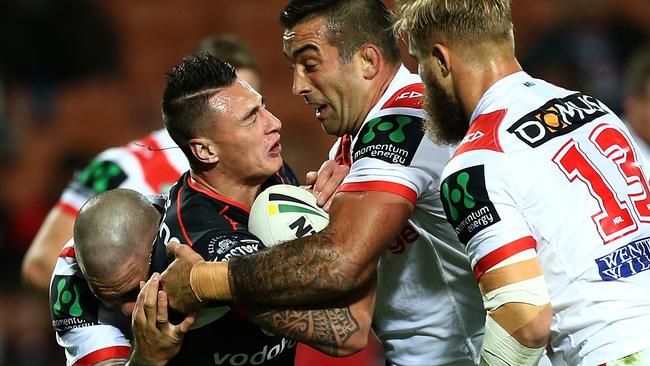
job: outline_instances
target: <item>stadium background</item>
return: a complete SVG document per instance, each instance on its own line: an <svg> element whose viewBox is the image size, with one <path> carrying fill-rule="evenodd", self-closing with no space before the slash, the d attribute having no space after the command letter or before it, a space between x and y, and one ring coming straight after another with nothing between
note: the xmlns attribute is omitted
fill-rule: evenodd
<svg viewBox="0 0 650 366"><path fill-rule="evenodd" d="M63 365L63 351L55 345L45 298L21 287L19 272L21 258L43 219L76 168L83 166L98 152L110 146L121 145L160 126L159 103L166 71L188 53L198 40L209 34L228 33L235 35L250 46L260 65L263 82L262 90L270 110L283 121L284 157L302 178L307 170L318 168L333 139L323 133L310 108L299 98L291 95L291 74L288 63L281 52L281 30L277 18L287 0L165 0L4 0L0 6L0 183L0 355L0 365ZM518 55L524 67L531 73L567 87L583 89L605 100L616 109L620 108L620 76L627 57L650 38L650 6L646 0L514 0L513 9ZM413 61L405 54L408 67L415 71Z"/></svg>

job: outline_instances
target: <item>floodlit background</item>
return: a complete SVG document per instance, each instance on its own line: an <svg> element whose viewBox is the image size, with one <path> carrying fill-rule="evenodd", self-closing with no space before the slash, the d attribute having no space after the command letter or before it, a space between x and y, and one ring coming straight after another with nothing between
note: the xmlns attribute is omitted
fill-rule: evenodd
<svg viewBox="0 0 650 366"><path fill-rule="evenodd" d="M324 134L311 109L300 98L291 95L291 75L288 64L281 51L281 29L277 19L287 0L136 0L3 0L0 5L0 202L0 365L64 365L63 351L55 343L46 298L22 287L19 272L22 257L45 216L76 169L85 165L96 154L107 147L121 145L161 126L159 103L164 83L164 73L190 51L201 38L211 34L227 33L235 35L250 46L259 63L268 107L283 123L284 156L301 178L307 170L318 168L334 139ZM569 88L580 89L603 100L615 110L620 111L622 69L631 53L648 41L650 34L650 5L647 0L515 0L513 7L519 60L529 73ZM413 70L414 63L405 54L407 65Z"/></svg>

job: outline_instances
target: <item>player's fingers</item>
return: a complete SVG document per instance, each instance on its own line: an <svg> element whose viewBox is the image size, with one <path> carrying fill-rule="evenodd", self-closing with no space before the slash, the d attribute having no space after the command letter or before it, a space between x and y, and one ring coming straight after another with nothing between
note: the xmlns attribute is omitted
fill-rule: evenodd
<svg viewBox="0 0 650 366"><path fill-rule="evenodd" d="M156 322L159 326L164 324L168 324L168 301L166 292L161 290L157 292L158 300L157 305Z"/></svg>
<svg viewBox="0 0 650 366"><path fill-rule="evenodd" d="M328 201L322 206L323 210L329 213L329 210L331 206L332 200L333 202L334 195L332 195Z"/></svg>
<svg viewBox="0 0 650 366"><path fill-rule="evenodd" d="M183 321L179 324L178 324L176 328L181 335L186 333L190 328L193 324L196 318L196 313L192 313L188 315L187 315Z"/></svg>
<svg viewBox="0 0 650 366"><path fill-rule="evenodd" d="M167 243L166 248L166 253L169 258L176 257L178 251L181 247L182 245L177 239L173 238Z"/></svg>
<svg viewBox="0 0 650 366"><path fill-rule="evenodd" d="M160 274L158 273L153 273L152 277L148 280L146 285L140 292L145 292L144 305L144 313L148 322L152 323L156 321L157 317L157 313L158 293Z"/></svg>
<svg viewBox="0 0 650 366"><path fill-rule="evenodd" d="M322 187L317 197L317 204L322 207L333 198L337 190L342 182L349 173L349 167L342 165L336 165L331 172L328 181L324 182Z"/></svg>
<svg viewBox="0 0 650 366"><path fill-rule="evenodd" d="M318 177L318 172L316 171L310 171L306 173L306 185L310 186L316 183L316 181Z"/></svg>
<svg viewBox="0 0 650 366"><path fill-rule="evenodd" d="M313 185L314 185L314 193L320 193L325 185L329 180L332 174L338 165L339 164L332 160L326 160L321 166L318 172L316 180Z"/></svg>
<svg viewBox="0 0 650 366"><path fill-rule="evenodd" d="M138 293L132 314L132 325L139 324L145 324L146 320L144 312L145 291L142 290L146 285L145 281L140 281L140 292Z"/></svg>

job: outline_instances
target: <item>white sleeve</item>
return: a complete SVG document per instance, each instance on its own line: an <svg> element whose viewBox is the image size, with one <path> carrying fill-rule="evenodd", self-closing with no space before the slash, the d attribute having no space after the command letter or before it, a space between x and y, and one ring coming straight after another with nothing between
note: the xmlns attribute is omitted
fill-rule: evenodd
<svg viewBox="0 0 650 366"><path fill-rule="evenodd" d="M421 195L437 190L440 180L442 169L450 157L450 149L446 147L440 147L435 145L423 134L421 118L413 115L389 114L374 118L364 125L353 144L352 153L353 163L349 174L342 183L339 191L383 191L398 194L408 199L414 203Z"/></svg>
<svg viewBox="0 0 650 366"><path fill-rule="evenodd" d="M536 244L535 237L520 209L521 197L516 176L508 167L508 162L503 154L488 152L474 152L471 154L481 154L481 164L475 164L466 154L452 160L445 169L443 182L441 186L441 196L446 215L458 235L460 242L466 245L472 267L477 278L494 265L503 260L526 249L535 248Z"/></svg>
<svg viewBox="0 0 650 366"><path fill-rule="evenodd" d="M108 325L94 325L92 326L71 329L59 336L58 331L56 338L58 344L64 348L68 366L77 365L91 365L98 362L115 358L129 358L131 351L130 343L118 328Z"/></svg>
<svg viewBox="0 0 650 366"><path fill-rule="evenodd" d="M110 310L100 304L99 300L93 295L81 273L75 259L73 244L71 240L65 246L57 260L50 286L50 311L53 327L56 332L57 343L64 348L68 365L82 366L113 358L128 358L131 351L130 343L123 332L117 327L120 323L123 330L130 325L129 318L123 315L117 310Z"/></svg>

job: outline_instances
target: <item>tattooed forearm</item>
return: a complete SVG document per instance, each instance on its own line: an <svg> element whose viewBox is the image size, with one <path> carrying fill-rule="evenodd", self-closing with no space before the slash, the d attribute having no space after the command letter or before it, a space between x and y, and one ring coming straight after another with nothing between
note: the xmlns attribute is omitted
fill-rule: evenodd
<svg viewBox="0 0 650 366"><path fill-rule="evenodd" d="M336 242L338 233L329 227L319 233L247 256L233 258L229 265L231 290L236 301L246 303L254 302L281 305L297 305L319 303L341 297L367 280L356 275L363 267L367 271L367 266L351 260Z"/></svg>
<svg viewBox="0 0 650 366"><path fill-rule="evenodd" d="M342 308L337 308L310 310L281 310L268 312L255 316L255 322L263 328L274 333L303 342L324 352L334 356L340 355L340 349L345 346L346 342L361 331L359 323L348 307Z"/></svg>

